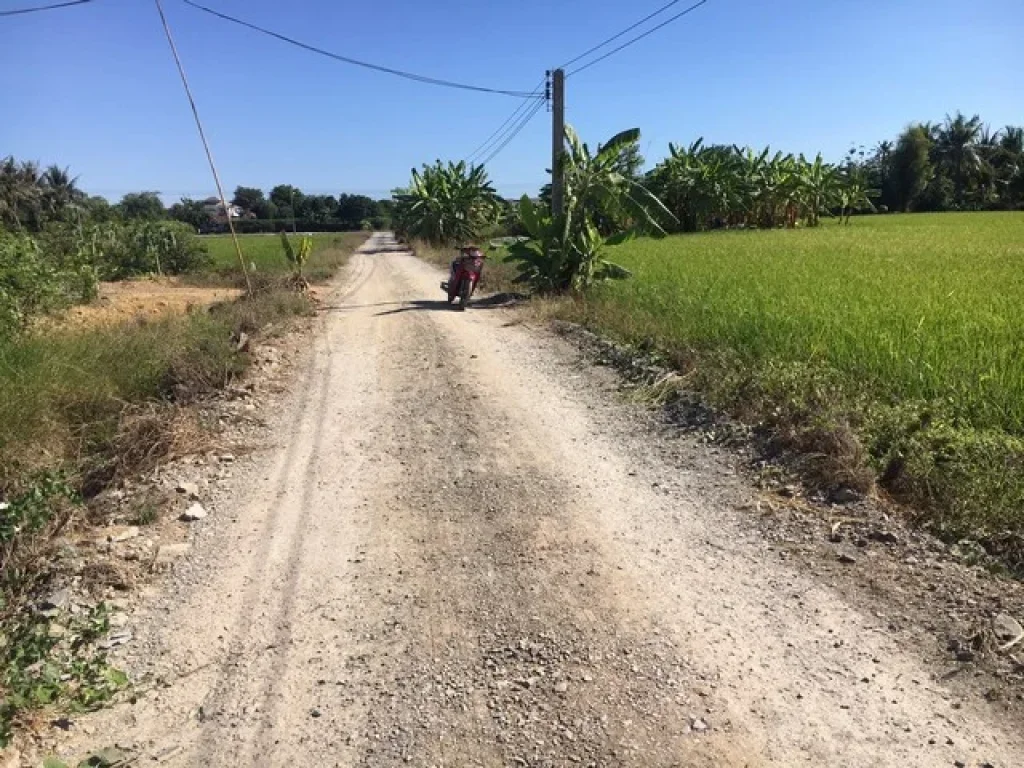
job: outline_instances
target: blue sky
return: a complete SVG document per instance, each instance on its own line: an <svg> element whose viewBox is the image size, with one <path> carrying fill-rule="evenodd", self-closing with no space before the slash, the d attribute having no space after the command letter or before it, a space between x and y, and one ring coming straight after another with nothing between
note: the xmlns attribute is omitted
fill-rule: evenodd
<svg viewBox="0 0 1024 768"><path fill-rule="evenodd" d="M697 138L839 157L853 143L870 145L893 136L910 120L938 120L955 109L978 114L995 127L1024 121L1024 9L1019 0L776 0L710 0L709 4L567 82L567 119L593 144L626 127L641 127L643 152L651 162L664 155L669 141L684 143ZM410 167L438 158L459 159L477 147L518 105L510 98L429 87L340 64L209 16L174 0L163 0L226 186L292 183L314 193L360 192L380 197L407 180ZM212 180L153 3L143 0L96 0L90 4L55 12L0 18L0 154L71 166L86 190L113 198L131 190L159 189L167 200L212 193ZM434 76L501 88L531 90L549 67L558 65L662 5L665 0L381 0L359 3L324 0L204 0L205 4L322 47L355 57ZM543 111L488 167L501 192L517 195L543 184L550 153L549 115ZM1 11L44 0L0 0Z"/></svg>

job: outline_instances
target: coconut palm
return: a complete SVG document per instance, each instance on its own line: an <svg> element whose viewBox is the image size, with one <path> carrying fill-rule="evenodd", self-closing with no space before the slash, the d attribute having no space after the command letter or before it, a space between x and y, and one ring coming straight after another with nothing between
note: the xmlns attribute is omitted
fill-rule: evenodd
<svg viewBox="0 0 1024 768"><path fill-rule="evenodd" d="M62 215L66 209L77 207L83 198L83 194L77 185L78 177L71 177L68 167L62 168L56 165L50 165L40 177L40 183L43 188L43 195L50 213L58 217Z"/></svg>
<svg viewBox="0 0 1024 768"><path fill-rule="evenodd" d="M12 229L39 229L43 218L43 190L41 185L38 164L28 161L18 162L12 157L6 157L0 164L0 223Z"/></svg>
<svg viewBox="0 0 1024 768"><path fill-rule="evenodd" d="M954 117L947 116L945 121L938 131L935 149L940 166L944 168L953 182L955 201L962 206L966 191L978 176L984 163L979 140L983 134L983 126L979 115L968 118L959 111Z"/></svg>
<svg viewBox="0 0 1024 768"><path fill-rule="evenodd" d="M1001 149L1008 153L1019 157L1024 154L1024 127L1010 126L1006 126L1000 133L999 144Z"/></svg>

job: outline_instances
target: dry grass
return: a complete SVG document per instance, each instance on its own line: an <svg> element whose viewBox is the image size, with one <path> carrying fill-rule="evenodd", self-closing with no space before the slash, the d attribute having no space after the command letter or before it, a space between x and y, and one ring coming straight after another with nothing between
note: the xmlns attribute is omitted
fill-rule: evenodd
<svg viewBox="0 0 1024 768"><path fill-rule="evenodd" d="M236 344L241 332L253 336L263 328L292 316L313 312L308 297L270 289L251 300L240 300L179 316L79 330L28 335L0 344L0 493L12 493L22 479L42 469L67 468L80 480L86 496L95 493L113 477L173 452L180 441L195 438L193 426L177 407L229 383L246 369L249 355Z"/></svg>

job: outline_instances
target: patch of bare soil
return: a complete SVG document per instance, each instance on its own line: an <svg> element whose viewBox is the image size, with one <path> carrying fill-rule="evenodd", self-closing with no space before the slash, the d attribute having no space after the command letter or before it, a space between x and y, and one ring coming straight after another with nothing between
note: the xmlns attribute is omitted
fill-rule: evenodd
<svg viewBox="0 0 1024 768"><path fill-rule="evenodd" d="M116 324L139 318L151 320L163 315L184 313L191 308L199 308L240 297L242 291L230 288L197 286L188 284L178 277L164 277L100 283L98 298L90 304L71 307L62 314L39 320L42 328L83 328Z"/></svg>

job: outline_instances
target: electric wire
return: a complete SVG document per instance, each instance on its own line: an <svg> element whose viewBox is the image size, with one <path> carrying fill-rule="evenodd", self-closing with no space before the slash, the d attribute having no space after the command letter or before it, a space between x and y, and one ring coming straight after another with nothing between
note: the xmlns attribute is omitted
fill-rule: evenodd
<svg viewBox="0 0 1024 768"><path fill-rule="evenodd" d="M484 154L492 143L517 116L531 105L531 100L526 100L520 104L504 122L493 132L486 138L482 144L466 156L466 162L470 161L473 157ZM539 97L544 98L540 95L546 81L546 77L537 84L532 93Z"/></svg>
<svg viewBox="0 0 1024 768"><path fill-rule="evenodd" d="M679 19L696 10L707 3L709 0L699 0L699 1L644 32L598 57L568 73L566 77L571 77L599 63Z"/></svg>
<svg viewBox="0 0 1024 768"><path fill-rule="evenodd" d="M0 17L5 17L54 10L93 2L93 0L68 0L70 1L46 5L10 10L0 11Z"/></svg>
<svg viewBox="0 0 1024 768"><path fill-rule="evenodd" d="M497 148L492 151L480 164L485 166L510 144L513 139L521 132L546 103L543 99L538 99L536 105L521 119L516 127Z"/></svg>
<svg viewBox="0 0 1024 768"><path fill-rule="evenodd" d="M457 89L529 99L533 94L527 92L484 87L436 78L367 62L339 54L311 45L202 5L191 0L183 0L187 5L211 15L269 36L311 52L345 63L388 74L421 83Z"/></svg>
<svg viewBox="0 0 1024 768"><path fill-rule="evenodd" d="M625 35L629 32L641 26L655 17L682 1L683 0L673 0L657 9L642 19L584 52L562 64L560 68L565 69Z"/></svg>
<svg viewBox="0 0 1024 768"><path fill-rule="evenodd" d="M250 277L234 225L232 221L220 176L216 168L212 152L190 87L165 14L161 0L154 0L160 20L188 100L207 158L226 217L227 223L242 273L245 280L248 298L253 298L253 289Z"/></svg>
<svg viewBox="0 0 1024 768"><path fill-rule="evenodd" d="M484 155L504 138L508 130L512 130L510 126L518 116L532 105L532 100L528 100L523 102L498 128L487 137L487 139L465 158L466 162L472 162L474 158L479 157ZM543 79L534 92L541 101L545 99L541 92L544 82Z"/></svg>

